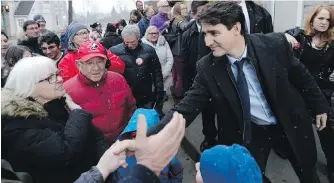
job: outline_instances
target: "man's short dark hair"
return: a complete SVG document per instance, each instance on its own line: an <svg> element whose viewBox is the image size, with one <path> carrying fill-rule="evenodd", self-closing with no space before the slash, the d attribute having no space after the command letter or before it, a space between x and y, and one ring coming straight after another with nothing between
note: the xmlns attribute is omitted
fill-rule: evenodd
<svg viewBox="0 0 334 183"><path fill-rule="evenodd" d="M221 1L213 4L209 4L205 6L205 8L201 11L197 17L197 20L202 23L205 23L213 25L222 24L226 26L229 31L238 21L241 25L241 34L245 34L245 18L242 9L241 5L240 7L236 2L225 1Z"/></svg>
<svg viewBox="0 0 334 183"><path fill-rule="evenodd" d="M47 43L49 45L53 43L57 45L58 48L60 46L60 42L61 42L59 38L56 34L52 32L49 32L45 34L40 36L38 40L39 45L42 46L43 43Z"/></svg>
<svg viewBox="0 0 334 183"><path fill-rule="evenodd" d="M191 6L191 10L193 14L197 14L197 8L201 6L203 6L209 3L209 1L194 1L196 0L192 1Z"/></svg>
<svg viewBox="0 0 334 183"><path fill-rule="evenodd" d="M141 0L137 0L136 3L136 7L139 1L140 2L142 3L142 1Z"/></svg>
<svg viewBox="0 0 334 183"><path fill-rule="evenodd" d="M23 25L23 30L26 31L28 26L30 25L37 24L39 28L40 26L36 21L32 20L28 20L24 22Z"/></svg>

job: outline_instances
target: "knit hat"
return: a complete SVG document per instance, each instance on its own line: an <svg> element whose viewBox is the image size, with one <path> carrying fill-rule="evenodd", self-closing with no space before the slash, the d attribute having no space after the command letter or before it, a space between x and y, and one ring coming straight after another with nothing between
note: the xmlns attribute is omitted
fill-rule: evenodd
<svg viewBox="0 0 334 183"><path fill-rule="evenodd" d="M220 182L229 183L262 183L262 173L255 160L246 148L242 146L234 144L233 146L218 145L210 149L203 152L200 161L200 169L202 177L204 182L215 183L222 183Z"/></svg>
<svg viewBox="0 0 334 183"><path fill-rule="evenodd" d="M42 15L38 14L34 16L33 19L33 20L37 22L41 21L45 21L44 17Z"/></svg>
<svg viewBox="0 0 334 183"><path fill-rule="evenodd" d="M74 21L68 26L66 31L69 39L69 42L72 42L73 40L73 38L77 32L78 33L81 29L87 29L88 31L88 29L85 25L80 23L76 21Z"/></svg>
<svg viewBox="0 0 334 183"><path fill-rule="evenodd" d="M130 120L128 124L123 131L120 136L126 133L131 132L137 131L137 125L139 117L139 114L141 114L145 116L147 125L147 129L149 129L151 128L158 123L159 123L160 119L158 113L153 109L148 109L138 108L134 113Z"/></svg>

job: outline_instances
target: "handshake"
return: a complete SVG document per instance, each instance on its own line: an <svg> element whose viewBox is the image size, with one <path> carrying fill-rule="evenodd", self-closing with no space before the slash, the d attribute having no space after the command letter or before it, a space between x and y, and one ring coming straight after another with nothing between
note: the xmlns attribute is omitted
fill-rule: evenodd
<svg viewBox="0 0 334 183"><path fill-rule="evenodd" d="M139 115L139 119L137 129L137 134L135 139L131 140L118 141L115 143L104 153L96 167L102 175L104 180L108 177L108 175L115 171L117 168L122 167L126 168L127 164L125 160L126 156L130 154L135 155L138 164L142 165L149 169L158 176L159 176L163 168L167 166L178 151L180 145L185 133L185 120L181 114L175 112L172 119L158 134L147 137L147 127L146 120L144 115Z"/></svg>

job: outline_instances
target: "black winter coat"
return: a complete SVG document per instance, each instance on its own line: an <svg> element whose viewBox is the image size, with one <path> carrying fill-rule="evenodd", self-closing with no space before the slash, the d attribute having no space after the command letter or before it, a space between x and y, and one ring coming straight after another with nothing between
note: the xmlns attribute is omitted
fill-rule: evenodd
<svg viewBox="0 0 334 183"><path fill-rule="evenodd" d="M124 62L126 66L123 75L127 81L129 85L136 100L136 104L145 104L151 102L157 102L156 109L160 112L162 109L164 96L163 83L162 73L161 66L159 59L156 53L154 48L146 44L139 41L139 45L135 50L131 50L125 47L124 43L118 45L111 48L110 47L110 51L120 57ZM156 92L152 93L152 84L154 84L155 91ZM141 58L141 61L136 60Z"/></svg>
<svg viewBox="0 0 334 183"><path fill-rule="evenodd" d="M272 18L269 12L264 8L252 1L246 1L246 6L248 11L250 22L250 32L251 34L256 33L261 33L265 34L273 32L273 29Z"/></svg>
<svg viewBox="0 0 334 183"><path fill-rule="evenodd" d="M17 44L20 45L28 47L33 53L44 56L44 54L41 49L38 43L38 37L36 38L29 38L26 36L24 36L19 39Z"/></svg>
<svg viewBox="0 0 334 183"><path fill-rule="evenodd" d="M320 90L312 76L305 67L294 56L290 45L283 34L275 33L268 34L256 34L246 35L247 53L247 57L254 66L256 70L266 99L276 118L278 123L282 126L287 139L293 150L302 169L309 169L314 167L317 160L316 148L311 118L307 109L311 110L312 117L318 114L326 113L328 109L328 104L324 96ZM157 133L166 124L171 120L174 111L181 113L186 120L187 126L191 124L200 112L207 106L210 100L212 107L216 112L218 120L218 138L219 144L231 145L235 143L242 144L243 140L244 121L242 113L242 106L233 80L234 76L229 62L227 56L215 57L210 53L199 61L197 65L197 74L192 87L180 103L170 111L166 115L159 124L148 130L148 136Z"/></svg>
<svg viewBox="0 0 334 183"><path fill-rule="evenodd" d="M121 36L120 36L115 32L107 32L101 40L102 41L100 41L105 48L108 49L121 43L123 43L123 40Z"/></svg>
<svg viewBox="0 0 334 183"><path fill-rule="evenodd" d="M305 56L305 51L307 46L311 47L312 40L312 36L306 36L304 30L303 30L297 27L298 28L291 29L287 31L286 32L291 35L300 43L300 47L294 49L294 53L297 58L299 58L300 61L306 65L306 66L311 72L317 82L318 85L324 93L328 99L329 102L330 100L331 94L334 90L334 83L330 81L329 80L329 75L333 73L334 69L334 43L330 43L325 46L322 51L323 51L320 58L323 58L323 60L311 60L306 55L306 59Z"/></svg>
<svg viewBox="0 0 334 183"><path fill-rule="evenodd" d="M108 148L108 145L102 133L92 126L92 114L80 109L75 109L68 114L65 108L65 99L58 99L48 102L43 106L31 99L25 99L14 95L7 89L1 90L1 110L2 130L1 134L2 158L8 161L16 172L27 172L32 176L34 183L72 183L84 172L89 170L93 166L97 164L99 159Z"/></svg>

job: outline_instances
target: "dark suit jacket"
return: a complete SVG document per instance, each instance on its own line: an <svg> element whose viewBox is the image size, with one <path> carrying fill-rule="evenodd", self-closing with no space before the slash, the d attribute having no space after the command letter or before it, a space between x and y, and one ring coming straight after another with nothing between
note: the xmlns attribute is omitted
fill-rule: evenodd
<svg viewBox="0 0 334 183"><path fill-rule="evenodd" d="M308 112L307 108L311 110L313 115L325 113L328 109L328 105L322 93L307 69L294 56L290 45L283 34L277 33L271 33L269 34L253 34L245 36L248 53L247 57L252 62L256 69L263 90L266 98L278 122L283 128L288 140L292 147L302 167L309 168L314 166L317 160L314 136L312 126L312 122ZM215 57L210 53L199 61L197 65L197 74L193 84L182 101L170 111L166 115L158 125L148 131L149 135L158 132L172 117L172 112L177 111L183 115L187 122L187 126L190 124L207 104L211 99L213 107L218 117L218 139L220 144L230 145L234 143L241 144L242 142L243 123L241 103L232 80L233 74L227 56Z"/></svg>
<svg viewBox="0 0 334 183"><path fill-rule="evenodd" d="M246 1L246 6L248 11L250 22L250 32L251 34L256 33L261 33L265 34L273 32L273 29L272 18L269 12L264 8L252 1Z"/></svg>

